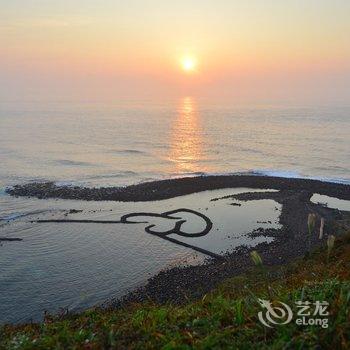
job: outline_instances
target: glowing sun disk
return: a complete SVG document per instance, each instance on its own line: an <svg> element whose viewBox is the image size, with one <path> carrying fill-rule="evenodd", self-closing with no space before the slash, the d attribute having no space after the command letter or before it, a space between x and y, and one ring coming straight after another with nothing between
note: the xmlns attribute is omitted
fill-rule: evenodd
<svg viewBox="0 0 350 350"><path fill-rule="evenodd" d="M181 62L182 68L184 71L189 72L193 71L196 67L196 60L192 57L184 57Z"/></svg>

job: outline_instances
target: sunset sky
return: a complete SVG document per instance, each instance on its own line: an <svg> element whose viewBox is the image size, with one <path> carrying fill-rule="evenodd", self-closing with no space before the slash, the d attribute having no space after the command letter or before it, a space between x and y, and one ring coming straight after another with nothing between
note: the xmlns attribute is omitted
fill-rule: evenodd
<svg viewBox="0 0 350 350"><path fill-rule="evenodd" d="M189 95L204 97L208 96L229 98L242 102L286 102L345 103L350 100L350 0L211 0L144 1L140 0L117 1L109 0L62 0L58 1L42 0L0 0L0 100L61 99L110 99L184 96Z"/></svg>

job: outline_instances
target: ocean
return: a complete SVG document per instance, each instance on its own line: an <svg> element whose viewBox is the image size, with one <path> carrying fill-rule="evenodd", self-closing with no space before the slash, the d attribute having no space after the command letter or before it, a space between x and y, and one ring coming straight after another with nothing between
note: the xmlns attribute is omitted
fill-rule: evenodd
<svg viewBox="0 0 350 350"><path fill-rule="evenodd" d="M199 175L243 172L291 177L311 177L346 182L350 182L350 107L268 107L264 106L238 107L232 102L210 102L188 97L175 100L151 102L147 101L128 101L108 103L40 102L22 102L0 103L0 187L33 181L55 181L59 183L89 186L121 186L158 179Z"/></svg>

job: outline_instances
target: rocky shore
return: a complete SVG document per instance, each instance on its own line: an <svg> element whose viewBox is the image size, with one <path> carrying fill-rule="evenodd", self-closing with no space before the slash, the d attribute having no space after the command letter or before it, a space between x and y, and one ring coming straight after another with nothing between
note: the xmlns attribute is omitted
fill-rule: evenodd
<svg viewBox="0 0 350 350"><path fill-rule="evenodd" d="M14 196L22 196L35 197L43 199L51 198L72 199L95 201L107 200L116 201L150 201L170 198L202 191L227 188L243 187L265 189L288 190L303 190L336 197L341 199L350 200L350 185L339 184L306 179L293 179L263 176L243 175L229 175L225 176L205 176L155 181L124 187L109 187L93 188L66 186L57 186L54 182L38 183L37 182L19 185L6 189L7 193Z"/></svg>
<svg viewBox="0 0 350 350"><path fill-rule="evenodd" d="M343 212L310 202L313 192L306 190L289 189L276 192L257 192L245 193L232 196L232 199L238 199L242 201L265 199L272 199L282 204L282 211L280 217L281 229L258 229L259 232L250 232L251 236L258 235L273 236L275 240L271 243L262 243L253 248L261 255L265 265L282 265L309 254L313 250L322 245L326 245L327 236L331 234L337 235L339 231L344 233L344 227L350 227L350 212ZM250 255L252 248L246 247L241 248L225 256L225 259L215 259L208 261L205 265L175 268L163 271L149 280L147 285L129 294L121 300L114 300L109 306L118 306L132 302L138 302L149 300L159 303L164 303L168 302L181 303L189 299L201 297L226 279L240 274L253 267ZM307 224L308 213L316 213L317 219L314 232L310 235ZM323 238L319 239L320 218L324 218L326 224ZM344 187L344 197L349 195L349 187ZM221 200L216 198L213 200Z"/></svg>
<svg viewBox="0 0 350 350"><path fill-rule="evenodd" d="M215 176L186 178L151 182L126 187L102 188L86 188L66 186L57 186L53 183L33 183L15 186L7 190L10 195L17 196L30 196L40 198L59 198L64 199L130 201L148 201L164 199L207 190L241 187L263 189L275 189L279 192L253 192L236 195L231 198L243 201L266 199L272 199L283 205L280 217L281 230L272 229L258 232L259 235L273 236L274 240L270 244L262 243L254 248L262 257L264 264L269 265L284 264L305 255L318 246L324 245L328 235L343 231L342 225L350 225L350 213L329 208L321 204L315 204L310 201L311 196L315 193L331 196L350 201L350 186L305 179L291 179L272 177L243 175L245 176ZM180 303L192 298L200 297L214 288L225 279L239 274L252 267L249 253L253 249L246 247L241 248L229 254L222 259L211 259L202 265L196 266L178 267L163 271L150 279L146 285L118 300L114 300L106 303L105 307L118 307L128 303L149 300L159 303L171 302ZM315 213L317 217L316 231L309 235L307 221L309 213ZM321 217L325 219L325 227L323 239L319 239L318 230ZM251 235L258 234L252 231Z"/></svg>

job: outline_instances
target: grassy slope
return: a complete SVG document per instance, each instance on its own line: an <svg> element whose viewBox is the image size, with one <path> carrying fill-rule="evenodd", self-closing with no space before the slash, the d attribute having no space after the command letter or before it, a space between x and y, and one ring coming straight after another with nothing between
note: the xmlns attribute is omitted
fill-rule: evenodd
<svg viewBox="0 0 350 350"><path fill-rule="evenodd" d="M73 349L126 348L149 349L159 348L166 349L187 349L191 348L206 349L225 348L252 349L296 349L305 348L336 349L349 348L347 341L350 337L349 307L350 303L350 232L340 240L337 240L328 264L325 249L317 251L309 258L287 266L271 269L266 272L253 270L249 273L226 281L219 288L195 302L188 301L186 305L180 306L167 305L163 306L148 304L134 305L122 310L89 310L80 314L56 318L48 317L44 323L15 326L5 326L0 331L0 349ZM257 298L271 299L285 302L292 307L295 301L303 298L310 301L325 300L330 304L329 328L324 329L319 326L298 326L293 322L288 325L281 325L271 329L260 324L256 315L261 309L257 302Z"/></svg>

